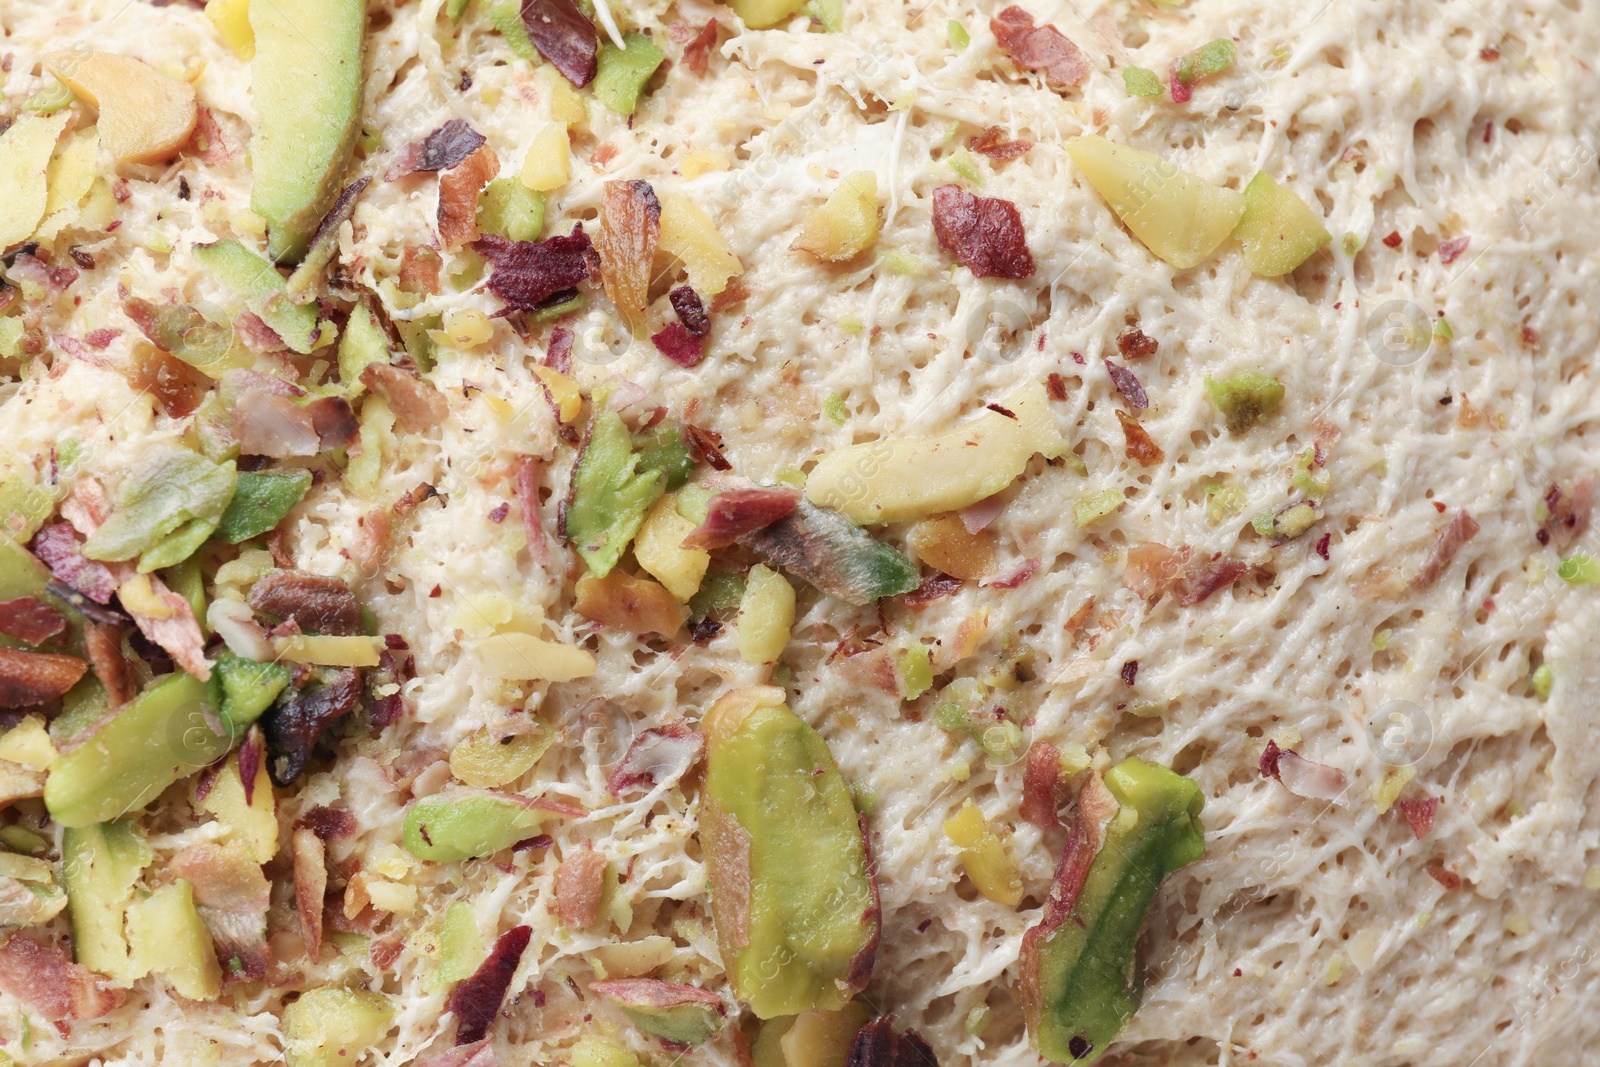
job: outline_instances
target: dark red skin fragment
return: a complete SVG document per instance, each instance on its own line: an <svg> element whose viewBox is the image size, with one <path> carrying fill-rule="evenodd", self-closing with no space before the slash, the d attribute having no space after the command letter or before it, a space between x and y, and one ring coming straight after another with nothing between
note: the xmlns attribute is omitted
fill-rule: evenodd
<svg viewBox="0 0 1600 1067"><path fill-rule="evenodd" d="M1186 82L1179 76L1179 61L1175 60L1172 64L1169 73L1169 83L1171 99L1176 103L1187 103L1192 97L1194 82Z"/></svg>
<svg viewBox="0 0 1600 1067"><path fill-rule="evenodd" d="M1024 771L1023 796L1019 813L1024 820L1043 830L1054 829L1059 823L1058 811L1064 791L1061 775L1061 755L1059 749L1048 742L1036 741L1028 750Z"/></svg>
<svg viewBox="0 0 1600 1067"><path fill-rule="evenodd" d="M717 19L712 19L685 45L682 57L682 64L697 77L704 77L707 72L710 56L717 43L719 23Z"/></svg>
<svg viewBox="0 0 1600 1067"><path fill-rule="evenodd" d="M692 641L696 644L703 647L716 637L723 627L722 623L709 617L699 620L690 620L687 627Z"/></svg>
<svg viewBox="0 0 1600 1067"><path fill-rule="evenodd" d="M1419 799L1400 799L1395 806L1407 821L1416 839L1421 840L1431 831L1437 810L1442 798L1438 797L1428 797Z"/></svg>
<svg viewBox="0 0 1600 1067"><path fill-rule="evenodd" d="M269 752L268 771L275 785L286 786L296 780L309 764L315 747L326 728L355 708L362 693L361 673L352 667L337 672L331 681L320 687L302 692L286 703L281 703L270 709L262 719Z"/></svg>
<svg viewBox="0 0 1600 1067"><path fill-rule="evenodd" d="M939 1067L939 1060L919 1033L914 1030L895 1030L893 1016L886 1016L866 1025L856 1032L856 1040L850 1042L850 1053L845 1058L845 1067Z"/></svg>
<svg viewBox="0 0 1600 1067"><path fill-rule="evenodd" d="M1008 589L1017 588L1028 581L1037 574L1041 566L1041 560L1030 558L1025 560L1012 574L1006 577L989 581L985 583L989 588Z"/></svg>
<svg viewBox="0 0 1600 1067"><path fill-rule="evenodd" d="M1129 406L1139 411L1149 407L1149 399L1137 376L1130 370L1114 363L1109 358L1105 362L1108 373Z"/></svg>
<svg viewBox="0 0 1600 1067"><path fill-rule="evenodd" d="M1214 558L1186 569L1173 584L1172 591L1176 602L1185 607L1200 603L1219 590L1235 583L1249 571L1249 566L1241 562L1226 559Z"/></svg>
<svg viewBox="0 0 1600 1067"><path fill-rule="evenodd" d="M349 809L341 807L318 806L309 810L295 822L295 829L309 828L324 842L353 835L358 828L357 820Z"/></svg>
<svg viewBox="0 0 1600 1067"><path fill-rule="evenodd" d="M397 691L386 695L373 697L371 704L370 717L374 727L381 728L391 725L400 719L404 711L404 703L401 694ZM399 675L399 667L394 653L387 651L379 654L379 664L373 678L393 677Z"/></svg>
<svg viewBox="0 0 1600 1067"><path fill-rule="evenodd" d="M1330 558L1329 550L1331 539L1331 533L1324 533L1318 542L1315 549L1318 555L1325 561Z"/></svg>
<svg viewBox="0 0 1600 1067"><path fill-rule="evenodd" d="M1118 410L1116 414L1124 432L1125 440L1125 454L1143 466L1152 466L1164 460L1164 451L1156 445L1138 421L1123 411Z"/></svg>
<svg viewBox="0 0 1600 1067"><path fill-rule="evenodd" d="M57 609L35 597L21 597L0 603L0 632L36 647L66 629L66 619Z"/></svg>
<svg viewBox="0 0 1600 1067"><path fill-rule="evenodd" d="M899 598L907 608L915 612L920 612L934 602L959 591L965 583L962 579L941 573L936 573L925 579L917 589L903 595Z"/></svg>
<svg viewBox="0 0 1600 1067"><path fill-rule="evenodd" d="M800 490L788 487L730 489L711 498L707 519L684 539L683 546L687 548L709 550L724 548L735 543L740 537L778 522L795 511L801 498Z"/></svg>
<svg viewBox="0 0 1600 1067"><path fill-rule="evenodd" d="M1426 873L1447 890L1451 891L1459 889L1463 883L1462 877L1439 864L1431 864L1426 869Z"/></svg>
<svg viewBox="0 0 1600 1067"><path fill-rule="evenodd" d="M362 625L359 601L342 580L295 571L276 570L268 573L255 583L249 595L249 603L252 609L285 621L293 619L302 631L344 636L360 635Z"/></svg>
<svg viewBox="0 0 1600 1067"><path fill-rule="evenodd" d="M1282 752L1273 740L1269 739L1258 764L1259 773L1262 778L1279 779L1279 769L1278 765Z"/></svg>
<svg viewBox="0 0 1600 1067"><path fill-rule="evenodd" d="M319 446L324 450L350 447L359 436L360 425L348 400L343 397L321 397L306 405L312 417L313 426L318 438Z"/></svg>
<svg viewBox="0 0 1600 1067"><path fill-rule="evenodd" d="M721 435L692 423L684 423L683 430L687 444L697 461L704 462L717 471L726 471L731 469L731 464L721 452Z"/></svg>
<svg viewBox="0 0 1600 1067"><path fill-rule="evenodd" d="M598 34L593 24L583 14L573 0L522 0L521 18L536 49L561 73L576 86L580 88L590 83L595 75L599 45Z"/></svg>
<svg viewBox="0 0 1600 1067"><path fill-rule="evenodd" d="M580 223L571 234L553 237L539 242L519 242L492 235L484 235L471 246L494 266L487 287L513 310L537 310L549 299L597 276L599 269L599 257Z"/></svg>
<svg viewBox="0 0 1600 1067"><path fill-rule="evenodd" d="M697 763L704 749L704 736L680 719L660 727L650 728L634 738L617 769L607 781L607 791L614 796L642 786L654 786L658 781L658 775L684 774Z"/></svg>
<svg viewBox="0 0 1600 1067"><path fill-rule="evenodd" d="M473 129L465 120L453 119L431 132L422 142L414 142L403 148L385 174L385 181L394 181L408 174L418 172L436 172L453 168L470 156L486 143L486 138ZM360 190L352 186L357 196Z"/></svg>
<svg viewBox="0 0 1600 1067"><path fill-rule="evenodd" d="M500 1009L521 958L531 938L531 927L517 925L497 939L489 955L472 975L458 983L448 1000L448 1007L458 1018L456 1045L471 1044L484 1038Z"/></svg>
<svg viewBox="0 0 1600 1067"><path fill-rule="evenodd" d="M1028 248L1021 216L1013 203L1004 199L976 197L951 183L934 189L933 198L933 222L938 243L978 277L1028 278L1036 271L1034 261Z"/></svg>
<svg viewBox="0 0 1600 1067"><path fill-rule="evenodd" d="M1393 231L1382 239L1382 243L1387 247L1392 249L1397 248L1403 243L1403 239L1398 231Z"/></svg>
<svg viewBox="0 0 1600 1067"><path fill-rule="evenodd" d="M264 756L264 737L260 728L253 725L246 735L238 753L238 769L242 785L244 797L247 805L253 804L253 797L261 762Z"/></svg>
<svg viewBox="0 0 1600 1067"><path fill-rule="evenodd" d="M1092 70L1088 59L1076 45L1052 25L1035 26L1033 16L1020 7L1012 5L1006 8L989 22L999 47L1006 52L1021 69L1044 72L1046 84L1053 89L1062 90L1077 86Z"/></svg>
<svg viewBox="0 0 1600 1067"><path fill-rule="evenodd" d="M1437 250L1440 262L1447 265L1454 262L1467 248L1471 240L1470 235L1446 240L1440 243Z"/></svg>
<svg viewBox="0 0 1600 1067"><path fill-rule="evenodd" d="M544 364L552 369L564 374L570 371L574 339L572 332L564 327L555 327L552 331Z"/></svg>
<svg viewBox="0 0 1600 1067"><path fill-rule="evenodd" d="M702 338L695 335L681 323L674 322L666 325L663 329L652 336L652 341L659 353L685 369L692 369L704 359L704 342Z"/></svg>
<svg viewBox="0 0 1600 1067"><path fill-rule="evenodd" d="M968 147L973 151L986 156L999 163L1014 159L1024 154L1033 147L1033 142L1022 139L1011 140L1000 126L989 126L982 133L969 138Z"/></svg>
<svg viewBox="0 0 1600 1067"><path fill-rule="evenodd" d="M542 461L533 456L522 456L517 459L514 480L515 490L530 556L536 562L544 566L548 561L548 548L540 513L538 492L542 470Z"/></svg>
<svg viewBox="0 0 1600 1067"><path fill-rule="evenodd" d="M1130 359L1135 359L1152 355L1158 350L1159 342L1136 327L1128 327L1119 333L1116 339L1118 350L1123 357Z"/></svg>
<svg viewBox="0 0 1600 1067"><path fill-rule="evenodd" d="M1120 674L1125 685L1132 687L1135 683L1139 666L1139 660L1129 660L1123 664Z"/></svg>
<svg viewBox="0 0 1600 1067"><path fill-rule="evenodd" d="M1065 378L1060 373L1052 372L1048 375L1046 384L1048 397L1054 401L1065 401L1068 396Z"/></svg>
<svg viewBox="0 0 1600 1067"><path fill-rule="evenodd" d="M1431 587L1449 565L1461 548L1479 532L1480 526L1466 509L1459 509L1449 525L1442 531L1427 554L1421 567L1411 583L1414 588L1422 589Z"/></svg>
<svg viewBox="0 0 1600 1067"><path fill-rule="evenodd" d="M669 300L679 320L687 331L697 337L704 337L709 330L709 319L702 300L693 288L684 284L672 290L669 294Z"/></svg>
<svg viewBox="0 0 1600 1067"><path fill-rule="evenodd" d="M404 940L396 937L377 940L373 942L369 951L369 957L375 967L381 971L387 970L402 953L405 946Z"/></svg>

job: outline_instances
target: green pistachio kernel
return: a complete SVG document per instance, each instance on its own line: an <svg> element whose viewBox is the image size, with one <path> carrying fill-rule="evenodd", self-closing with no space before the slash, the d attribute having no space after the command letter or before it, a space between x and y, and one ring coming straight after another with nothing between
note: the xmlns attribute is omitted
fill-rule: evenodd
<svg viewBox="0 0 1600 1067"><path fill-rule="evenodd" d="M1284 398L1285 388L1274 379L1255 371L1247 371L1226 379L1217 380L1208 376L1204 378L1204 386L1210 398L1223 415L1231 432L1241 433L1274 412Z"/></svg>
<svg viewBox="0 0 1600 1067"><path fill-rule="evenodd" d="M1077 528L1084 528L1112 514L1122 506L1125 498L1123 491L1117 488L1107 488L1091 496L1075 502L1073 506L1074 521Z"/></svg>
<svg viewBox="0 0 1600 1067"><path fill-rule="evenodd" d="M309 470L283 471L242 472L237 475L235 491L215 530L216 538L226 543L237 544L272 531L310 488L314 478Z"/></svg>
<svg viewBox="0 0 1600 1067"><path fill-rule="evenodd" d="M640 1029L665 1041L688 1046L698 1045L713 1037L725 1025L726 1009L720 996L696 986L667 982L649 978L632 978L592 982L590 988L614 1004Z"/></svg>
<svg viewBox="0 0 1600 1067"><path fill-rule="evenodd" d="M415 801L408 809L404 823L403 840L406 849L420 859L437 862L453 862L492 854L537 834L543 822L561 812L530 799L512 794L472 788L453 788Z"/></svg>
<svg viewBox="0 0 1600 1067"><path fill-rule="evenodd" d="M500 33L516 56L534 63L540 62L541 58L534 45L521 18L519 3L505 2L496 5L489 10L488 17L491 24Z"/></svg>
<svg viewBox="0 0 1600 1067"><path fill-rule="evenodd" d="M596 578L609 575L642 525L647 511L666 490L667 477L661 469L645 469L626 425L617 413L605 410L594 417L572 476L572 495L565 516L565 534Z"/></svg>
<svg viewBox="0 0 1600 1067"><path fill-rule="evenodd" d="M632 115L637 107L640 94L653 74L665 59L665 54L646 34L629 33L624 36L625 48L619 49L609 41L603 42L597 60L595 76L591 84L595 98L612 110L622 115Z"/></svg>
<svg viewBox="0 0 1600 1067"><path fill-rule="evenodd" d="M1579 553L1568 557L1560 562L1557 573L1561 580L1572 585L1585 585L1600 582L1600 561L1591 555Z"/></svg>
<svg viewBox="0 0 1600 1067"><path fill-rule="evenodd" d="M1155 97L1162 95L1163 87L1160 78L1156 73L1148 69L1136 66L1130 66L1123 69L1124 86L1129 95L1143 97Z"/></svg>
<svg viewBox="0 0 1600 1067"><path fill-rule="evenodd" d="M1046 918L1023 936L1021 992L1029 1029L1042 1056L1061 1063L1084 1063L1101 1054L1138 1008L1142 997L1137 943L1158 887L1166 876L1199 859L1204 851L1204 832L1199 817L1204 801L1198 785L1170 770L1133 757L1107 771L1103 789L1088 787L1080 797L1079 822L1066 848L1078 850L1089 869L1062 859ZM1101 844L1097 818L1107 818Z"/></svg>
<svg viewBox="0 0 1600 1067"><path fill-rule="evenodd" d="M234 494L236 477L234 462L214 463L195 452L175 447L158 452L131 474L118 493L112 515L86 540L82 552L87 558L105 561L128 561L159 545L167 537L194 520L202 520L216 526Z"/></svg>
<svg viewBox="0 0 1600 1067"><path fill-rule="evenodd" d="M730 691L708 712L702 724L708 751L700 829L709 871L713 915L723 960L736 994L762 1019L840 1008L866 984L879 931L876 885L867 861L863 831L848 788L821 736L786 707L782 689L760 687Z"/></svg>
<svg viewBox="0 0 1600 1067"><path fill-rule="evenodd" d="M98 727L81 743L63 753L51 767L44 789L44 802L56 822L66 827L82 827L118 817L143 807L172 784L227 754L235 737L231 730L219 728L218 713L207 684L188 674L171 674L154 684Z"/></svg>

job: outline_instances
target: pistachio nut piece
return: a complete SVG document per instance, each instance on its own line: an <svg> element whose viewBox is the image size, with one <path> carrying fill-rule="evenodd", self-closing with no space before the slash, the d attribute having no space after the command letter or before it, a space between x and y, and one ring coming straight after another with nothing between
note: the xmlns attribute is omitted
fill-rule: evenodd
<svg viewBox="0 0 1600 1067"><path fill-rule="evenodd" d="M1111 768L1102 782L1092 777L1079 794L1078 817L1056 872L1042 921L1023 936L1021 991L1029 1030L1042 1056L1060 1063L1086 1063L1098 1058L1139 1006L1142 994L1136 944L1158 887L1166 876L1200 858L1204 851L1204 830L1199 818L1203 805L1203 793L1192 780L1134 757Z"/></svg>
<svg viewBox="0 0 1600 1067"><path fill-rule="evenodd" d="M414 801L407 812L403 832L404 847L419 859L436 862L453 862L492 854L537 834L544 821L554 816L582 814L581 810L550 801L481 789L455 788Z"/></svg>
<svg viewBox="0 0 1600 1067"><path fill-rule="evenodd" d="M44 789L44 799L52 818L65 827L87 827L141 809L170 785L226 755L235 739L220 719L207 684L187 674L176 673L158 681L60 756L52 765Z"/></svg>
<svg viewBox="0 0 1600 1067"><path fill-rule="evenodd" d="M721 1030L725 1022L726 1010L721 998L714 993L698 987L646 978L629 978L593 982L589 987L615 1005L641 1030L669 1042L692 1046L704 1042Z"/></svg>
<svg viewBox="0 0 1600 1067"><path fill-rule="evenodd" d="M823 739L785 705L783 691L769 686L732 690L717 701L702 721L709 756L702 799L701 828L719 944L735 992L762 1019L841 1007L868 982L880 928L877 887L864 828L852 804L851 795Z"/></svg>

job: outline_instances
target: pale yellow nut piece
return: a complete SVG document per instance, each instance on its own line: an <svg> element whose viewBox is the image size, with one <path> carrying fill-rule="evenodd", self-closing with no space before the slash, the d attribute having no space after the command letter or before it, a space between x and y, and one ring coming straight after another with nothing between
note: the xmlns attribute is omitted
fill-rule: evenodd
<svg viewBox="0 0 1600 1067"><path fill-rule="evenodd" d="M278 848L278 830L274 792L264 760L258 764L250 800L246 801L239 770L238 757L236 753L229 757L203 800L198 801L197 806L214 817L223 830L225 840L239 846L257 863L266 863L274 857Z"/></svg>
<svg viewBox="0 0 1600 1067"><path fill-rule="evenodd" d="M5 192L0 198L0 248L10 247L28 239L43 221L48 201L48 169L55 146L71 115L64 112L49 117L22 115L0 138L0 189Z"/></svg>
<svg viewBox="0 0 1600 1067"><path fill-rule="evenodd" d="M570 146L566 125L559 123L552 123L543 127L535 136L524 159L520 175L523 185L532 191L547 192L560 188L568 182L570 169Z"/></svg>
<svg viewBox="0 0 1600 1067"><path fill-rule="evenodd" d="M593 675L596 669L594 657L583 649L544 639L527 633L511 632L489 636L476 643L476 653L485 670L492 675L508 680L531 680L568 681Z"/></svg>
<svg viewBox="0 0 1600 1067"><path fill-rule="evenodd" d="M61 141L50 161L47 171L48 194L46 208L46 216L80 205L90 191L97 173L96 163L99 145L98 128L91 127L71 134Z"/></svg>
<svg viewBox="0 0 1600 1067"><path fill-rule="evenodd" d="M392 1026L395 1012L389 997L363 989L327 987L305 991L282 1012L282 1025L285 1041L285 1061L289 1067L352 1067L362 1061L368 1049L376 1045Z"/></svg>
<svg viewBox="0 0 1600 1067"><path fill-rule="evenodd" d="M588 116L585 98L552 66L541 66L539 73L550 94L551 117L554 122L565 125L586 125Z"/></svg>
<svg viewBox="0 0 1600 1067"><path fill-rule="evenodd" d="M720 151L701 151L687 153L677 164L678 173L685 179L692 179L704 174L728 169L730 164L728 154Z"/></svg>
<svg viewBox="0 0 1600 1067"><path fill-rule="evenodd" d="M205 11L225 43L240 59L249 62L255 55L255 36L249 20L249 0L208 0Z"/></svg>
<svg viewBox="0 0 1600 1067"><path fill-rule="evenodd" d="M866 171L851 174L844 178L825 203L807 213L800 236L793 243L792 248L804 251L825 262L846 262L874 245L879 235L879 216L877 202L877 180L874 172Z"/></svg>
<svg viewBox="0 0 1600 1067"><path fill-rule="evenodd" d="M633 543L635 557L643 569L656 579L680 602L687 603L698 590L711 561L708 551L682 547L683 539L696 528L696 524L680 515L676 494L669 494L656 503L648 514Z"/></svg>
<svg viewBox="0 0 1600 1067"><path fill-rule="evenodd" d="M130 952L130 973L133 978L155 973L167 979L179 995L189 1000L213 1000L221 991L221 973L208 930L198 913L189 882L179 879L130 904L127 910L126 926Z"/></svg>
<svg viewBox="0 0 1600 1067"><path fill-rule="evenodd" d="M795 590L781 574L759 563L749 571L736 625L736 641L741 658L752 664L772 663L779 659L787 645L794 622L796 602Z"/></svg>
<svg viewBox="0 0 1600 1067"><path fill-rule="evenodd" d="M595 1035L589 1034L580 1039L569 1054L570 1067L640 1067L640 1061L631 1052L616 1044Z"/></svg>
<svg viewBox="0 0 1600 1067"><path fill-rule="evenodd" d="M730 0L730 5L749 28L758 29L770 27L795 14L804 6L805 0Z"/></svg>
<svg viewBox="0 0 1600 1067"><path fill-rule="evenodd" d="M405 915L409 915L415 910L419 896L417 888L406 884L379 879L367 881L366 889L371 905L379 911Z"/></svg>
<svg viewBox="0 0 1600 1067"><path fill-rule="evenodd" d="M1052 459L1065 449L1065 441L1057 427L1043 384L1032 380L996 402L1010 414L986 408L945 434L887 439L845 447L824 456L809 475L805 494L812 503L840 511L860 523L887 523L958 510L1002 491L1020 475L1035 452Z"/></svg>
<svg viewBox="0 0 1600 1067"><path fill-rule="evenodd" d="M684 263L691 286L703 297L715 296L725 289L730 278L743 273L744 267L706 211L693 201L680 194L662 192L658 248Z"/></svg>
<svg viewBox="0 0 1600 1067"><path fill-rule="evenodd" d="M379 639L362 636L299 635L275 638L273 649L279 658L289 662L312 665L340 667L373 667L379 664Z"/></svg>
<svg viewBox="0 0 1600 1067"><path fill-rule="evenodd" d="M468 785L484 788L497 788L511 783L526 773L553 744L556 735L541 722L529 733L512 733L508 730L485 729L477 731L455 747L450 756L449 763L452 775Z"/></svg>
<svg viewBox="0 0 1600 1067"><path fill-rule="evenodd" d="M1244 192L1246 209L1233 235L1243 248L1245 262L1252 272L1267 277L1278 277L1295 269L1332 240L1318 214L1291 190L1277 183L1264 173L1257 173Z"/></svg>
<svg viewBox="0 0 1600 1067"><path fill-rule="evenodd" d="M946 822L944 828L946 835L961 848L960 858L968 876L984 896L999 903L1014 907L1021 899L1023 888L1018 868L1006 851L1003 843L984 817L980 809L969 799L954 817Z"/></svg>
<svg viewBox="0 0 1600 1067"><path fill-rule="evenodd" d="M117 162L158 162L172 156L191 136L197 117L197 96L191 84L161 74L142 60L100 52L62 51L44 57L45 68L99 111L98 129L101 142Z"/></svg>
<svg viewBox="0 0 1600 1067"><path fill-rule="evenodd" d="M434 338L462 350L477 348L493 339L493 323L483 311L473 308L462 308L448 311L443 318L443 331L432 331L441 335Z"/></svg>
<svg viewBox="0 0 1600 1067"><path fill-rule="evenodd" d="M661 935L651 935L636 940L599 945L587 955L591 963L604 978L621 978L645 975L671 962L676 952L676 946L672 939Z"/></svg>
<svg viewBox="0 0 1600 1067"><path fill-rule="evenodd" d="M793 1022L779 1041L785 1067L844 1067L855 1035L869 1020L869 1011L861 1001L852 1001L842 1008L833 1011L819 1010L805 1012L793 1017Z"/></svg>
<svg viewBox="0 0 1600 1067"><path fill-rule="evenodd" d="M55 760L58 754L46 728L42 716L31 714L0 737L0 759L37 771L46 771Z"/></svg>
<svg viewBox="0 0 1600 1067"><path fill-rule="evenodd" d="M139 574L122 583L118 590L118 595L124 607L131 612L151 619L160 620L171 618L176 614L176 609L167 603L156 591L148 575Z"/></svg>
<svg viewBox="0 0 1600 1067"><path fill-rule="evenodd" d="M548 367L539 366L534 369L536 375L547 389L556 407L559 420L564 424L570 425L575 422L581 413L583 401L581 390L576 380L567 375Z"/></svg>
<svg viewBox="0 0 1600 1067"><path fill-rule="evenodd" d="M1088 180L1133 234L1156 256L1179 270L1194 267L1211 255L1234 230L1245 210L1244 195L1215 185L1172 164L1158 155L1115 143L1094 134L1070 140L1065 149Z"/></svg>

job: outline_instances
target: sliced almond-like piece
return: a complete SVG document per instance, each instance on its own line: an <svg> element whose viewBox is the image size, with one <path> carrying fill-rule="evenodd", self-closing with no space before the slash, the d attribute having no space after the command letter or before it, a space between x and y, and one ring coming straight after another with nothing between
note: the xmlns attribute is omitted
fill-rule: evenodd
<svg viewBox="0 0 1600 1067"><path fill-rule="evenodd" d="M101 142L118 162L144 163L165 160L190 139L198 116L196 92L191 84L163 75L139 59L102 52L73 50L53 53L44 58L44 66L76 94L100 110L98 128Z"/></svg>

